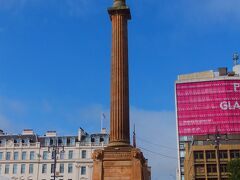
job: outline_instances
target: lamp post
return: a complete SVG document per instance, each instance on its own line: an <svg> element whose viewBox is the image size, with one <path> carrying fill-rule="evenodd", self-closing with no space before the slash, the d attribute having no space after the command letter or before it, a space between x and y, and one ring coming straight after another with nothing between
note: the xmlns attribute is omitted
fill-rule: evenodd
<svg viewBox="0 0 240 180"><path fill-rule="evenodd" d="M213 138L212 140L208 134L207 142L208 141L212 141L212 144L215 145L216 153L217 162L217 166L218 180L221 180L221 176L220 163L219 149L220 141L223 140L227 140L226 141L228 140L227 135L228 134L222 135L220 134L217 128L216 127L216 132L213 137ZM223 139L222 136L225 136L225 138Z"/></svg>
<svg viewBox="0 0 240 180"><path fill-rule="evenodd" d="M55 140L55 143L52 145L48 146L48 152L51 153L52 153L52 158L54 161L53 174L54 172L53 179L54 180L56 180L56 172L57 158L57 154L61 153L60 152L64 153L65 152L64 150L64 146L59 146L56 142ZM60 148L62 148L61 152L60 149Z"/></svg>

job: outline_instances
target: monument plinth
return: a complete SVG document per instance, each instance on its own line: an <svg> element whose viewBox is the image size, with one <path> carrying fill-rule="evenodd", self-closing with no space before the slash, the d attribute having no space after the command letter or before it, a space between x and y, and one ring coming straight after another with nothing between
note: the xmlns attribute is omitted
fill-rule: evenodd
<svg viewBox="0 0 240 180"><path fill-rule="evenodd" d="M139 149L130 147L118 147L120 148L112 147L108 147L103 150L96 150L93 154L94 163L93 168L93 180L149 180L150 175L149 173L147 164L144 157L142 153Z"/></svg>
<svg viewBox="0 0 240 180"><path fill-rule="evenodd" d="M130 9L126 5L125 0L114 0L114 4L108 10L112 24L112 42L111 85L111 97L110 120L110 142L108 147L104 148L104 150L97 150L93 153L92 157L94 161L93 170L93 180L150 180L150 175L148 169L147 163L142 153L138 148L134 148L130 145L129 124L129 91L128 68L128 22L131 18Z"/></svg>

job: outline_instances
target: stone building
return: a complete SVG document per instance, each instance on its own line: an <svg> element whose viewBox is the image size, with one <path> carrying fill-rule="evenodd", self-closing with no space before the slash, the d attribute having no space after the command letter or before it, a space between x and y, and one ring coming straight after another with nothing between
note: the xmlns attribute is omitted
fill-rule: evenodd
<svg viewBox="0 0 240 180"><path fill-rule="evenodd" d="M53 147L55 147L57 156L56 171L57 180L92 180L92 169L93 161L91 157L92 152L97 149L103 149L108 144L109 136L104 129L101 133L93 134L87 134L81 127L78 131L78 135L74 136L58 136L55 131L49 131L43 136L39 136L34 133L33 130L23 130L22 134L11 135L0 131L0 177L8 178L16 180L48 180L53 179L54 163L54 154Z"/></svg>
<svg viewBox="0 0 240 180"><path fill-rule="evenodd" d="M184 180L184 162L186 151L185 143L192 142L193 136L212 135L216 134L216 129L221 134L240 134L240 64L235 64L229 72L227 68L220 68L217 70L213 70L179 75L177 80L175 83L175 96L177 133L178 153L178 180Z"/></svg>
<svg viewBox="0 0 240 180"><path fill-rule="evenodd" d="M236 158L240 158L240 143L239 141L240 135L222 135L218 136L219 142L217 145L215 137L209 136L202 136L194 137L194 140L192 142L186 143L186 154L184 162L184 168L185 180L228 180L227 163L231 160Z"/></svg>

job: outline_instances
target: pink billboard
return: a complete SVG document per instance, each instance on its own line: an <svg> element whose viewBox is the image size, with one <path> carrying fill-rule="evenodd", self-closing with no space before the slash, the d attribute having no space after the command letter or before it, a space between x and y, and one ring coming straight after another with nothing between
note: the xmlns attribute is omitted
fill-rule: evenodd
<svg viewBox="0 0 240 180"><path fill-rule="evenodd" d="M200 135L207 134L215 134L217 129L222 134L229 133L240 133L240 80L215 80L213 81L180 83L176 84L177 113L178 123L178 127L179 135L182 136Z"/></svg>

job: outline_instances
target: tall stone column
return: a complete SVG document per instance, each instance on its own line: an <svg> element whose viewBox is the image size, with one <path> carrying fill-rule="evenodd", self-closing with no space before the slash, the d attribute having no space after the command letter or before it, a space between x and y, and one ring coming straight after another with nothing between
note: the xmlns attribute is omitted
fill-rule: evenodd
<svg viewBox="0 0 240 180"><path fill-rule="evenodd" d="M130 9L126 5L125 0L114 0L114 3L112 7L108 9L109 14L112 22L112 53L111 76L111 103L110 126L110 144L102 150L101 149L95 150L92 155L93 161L93 180L118 180L122 179L135 180L150 180L150 171L148 167L147 162L140 149L132 147L130 144L129 129L129 93L128 70L128 28L127 24L129 19L131 19Z"/></svg>
<svg viewBox="0 0 240 180"><path fill-rule="evenodd" d="M128 21L131 17L130 13L130 9L125 5L125 0L115 0L113 5L114 6L108 9L108 10L112 23L112 53L111 76L111 99L110 122L110 146L129 146L130 142L129 131L129 91L128 68Z"/></svg>

